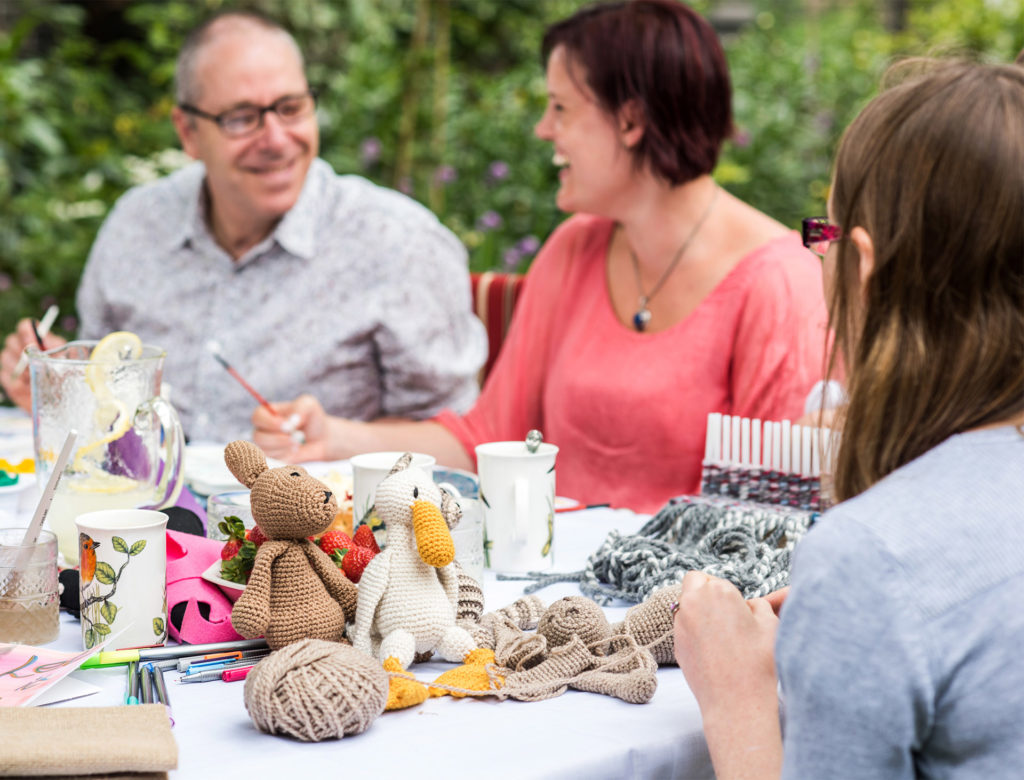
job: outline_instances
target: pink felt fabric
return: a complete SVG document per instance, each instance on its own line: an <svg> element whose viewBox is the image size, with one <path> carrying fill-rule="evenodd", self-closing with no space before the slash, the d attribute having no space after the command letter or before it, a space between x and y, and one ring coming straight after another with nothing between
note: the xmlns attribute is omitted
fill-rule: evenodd
<svg viewBox="0 0 1024 780"><path fill-rule="evenodd" d="M605 272L606 249L615 224L600 218L579 214L563 223L544 246L529 272L507 340L474 408L463 417L446 410L435 419L457 437L473 458L475 445L486 441L523 439L530 428L537 428L560 449L557 462L556 492L589 503L607 502L647 512L658 510L671 496L698 491L709 411L763 419L793 419L801 416L805 397L823 372L827 317L823 297L820 262L804 248L795 232L769 242L743 258L690 316L668 330L644 335L617 321L608 293Z"/></svg>
<svg viewBox="0 0 1024 780"><path fill-rule="evenodd" d="M243 638L231 626L232 602L219 587L203 579L201 575L213 563L220 560L220 553L223 543L202 537L167 530L167 596L168 610L181 603L187 603L180 631L168 620L169 634L176 641L193 644L201 644L234 640ZM204 619L198 607L201 602L210 606L209 619Z"/></svg>

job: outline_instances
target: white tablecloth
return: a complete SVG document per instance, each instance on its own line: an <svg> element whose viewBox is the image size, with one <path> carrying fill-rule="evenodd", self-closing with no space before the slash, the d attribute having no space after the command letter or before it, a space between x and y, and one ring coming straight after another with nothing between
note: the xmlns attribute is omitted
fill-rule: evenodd
<svg viewBox="0 0 1024 780"><path fill-rule="evenodd" d="M326 780L357 778L588 778L713 778L697 705L677 667L666 667L658 671L658 689L651 703L633 706L608 696L570 691L557 698L531 703L485 699L430 699L415 708L382 714L365 734L336 741L309 744L256 731L243 706L243 683L176 684L176 673L167 672L175 723L174 733L179 747L179 767L171 778L322 778ZM578 570L612 528L634 532L645 519L624 510L597 509L557 514L555 533L555 571ZM74 677L104 687L101 693L53 706L100 706L122 704L125 675L123 667L75 671ZM522 582L500 582L488 571L484 583L486 610L501 608L522 595ZM66 651L80 648L79 622L63 614L61 637L52 647ZM537 593L545 603L580 592L574 584L553 585ZM428 662L412 668L421 680L431 680L452 665ZM606 609L610 621L620 620L626 605Z"/></svg>

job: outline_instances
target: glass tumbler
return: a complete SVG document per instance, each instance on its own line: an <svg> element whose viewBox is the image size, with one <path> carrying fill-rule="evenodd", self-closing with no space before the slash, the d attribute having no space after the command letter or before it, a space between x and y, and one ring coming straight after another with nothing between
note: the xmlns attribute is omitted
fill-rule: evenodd
<svg viewBox="0 0 1024 780"><path fill-rule="evenodd" d="M52 641L59 636L59 601L57 559L57 538L51 531L42 530L36 543L27 546L22 543L26 532L25 528L0 529L0 642L17 644L38 645Z"/></svg>
<svg viewBox="0 0 1024 780"><path fill-rule="evenodd" d="M219 493L210 496L207 503L207 538L226 541L228 537L219 530L219 523L229 516L234 516L241 519L246 529L252 529L255 525L250 503L250 492L246 490Z"/></svg>

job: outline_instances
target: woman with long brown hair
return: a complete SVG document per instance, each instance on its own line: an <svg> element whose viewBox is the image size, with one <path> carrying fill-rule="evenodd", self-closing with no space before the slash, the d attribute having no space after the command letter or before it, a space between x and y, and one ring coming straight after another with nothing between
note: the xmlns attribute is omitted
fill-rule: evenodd
<svg viewBox="0 0 1024 780"><path fill-rule="evenodd" d="M824 516L796 549L790 592L776 619L782 598L744 602L732 585L696 572L686 575L676 620L676 656L700 705L711 754L719 780L735 777L1017 777L1024 762L1024 665L1019 658L1024 641L1024 212L1024 68L934 62L876 98L846 131L837 157L829 217L805 221L805 241L824 254L825 281L837 346L847 369L849 398L834 475L838 506ZM776 689L781 682L785 739L781 737Z"/></svg>

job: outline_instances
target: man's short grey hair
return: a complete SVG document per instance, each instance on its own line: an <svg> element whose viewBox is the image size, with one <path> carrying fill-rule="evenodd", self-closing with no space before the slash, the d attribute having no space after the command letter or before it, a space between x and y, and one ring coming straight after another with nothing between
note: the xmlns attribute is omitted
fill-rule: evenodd
<svg viewBox="0 0 1024 780"><path fill-rule="evenodd" d="M195 105L201 96L201 86L196 72L200 54L203 48L215 38L222 29L230 29L240 25L254 26L284 36L294 49L301 65L304 69L304 60L301 50L293 37L285 28L275 21L256 12L235 10L219 13L206 20L188 34L178 55L175 71L175 94L177 103Z"/></svg>

